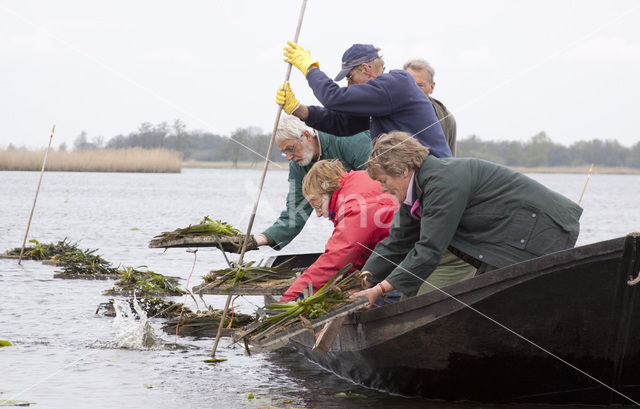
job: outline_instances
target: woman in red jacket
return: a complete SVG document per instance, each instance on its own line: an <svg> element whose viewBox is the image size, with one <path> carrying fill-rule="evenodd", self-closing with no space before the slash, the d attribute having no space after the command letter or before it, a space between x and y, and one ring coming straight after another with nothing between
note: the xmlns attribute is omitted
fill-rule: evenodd
<svg viewBox="0 0 640 409"><path fill-rule="evenodd" d="M356 171L346 172L339 161L321 160L314 165L303 180L303 194L314 209L318 217L328 217L334 224L335 228L326 245L325 252L294 282L280 299L280 303L295 300L311 283L314 294L343 267L349 263L354 264L349 273L361 268L378 242L388 236L390 224L394 213L400 205L391 194L382 193L379 182L372 180L365 171Z"/></svg>

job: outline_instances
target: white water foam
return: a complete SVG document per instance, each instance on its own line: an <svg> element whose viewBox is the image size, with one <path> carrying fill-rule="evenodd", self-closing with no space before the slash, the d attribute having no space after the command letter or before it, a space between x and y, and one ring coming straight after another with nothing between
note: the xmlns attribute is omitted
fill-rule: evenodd
<svg viewBox="0 0 640 409"><path fill-rule="evenodd" d="M134 297L133 304L135 312L132 311L129 304L126 300L114 300L114 307L116 314L112 327L114 331L116 345L121 348L132 349L149 349L160 348L162 344L160 339L155 333L144 310L139 305Z"/></svg>

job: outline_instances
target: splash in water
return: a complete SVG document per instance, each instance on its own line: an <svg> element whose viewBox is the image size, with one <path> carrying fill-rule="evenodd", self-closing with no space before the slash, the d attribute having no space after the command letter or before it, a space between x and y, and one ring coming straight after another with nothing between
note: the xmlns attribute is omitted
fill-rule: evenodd
<svg viewBox="0 0 640 409"><path fill-rule="evenodd" d="M112 327L115 334L115 341L118 347L130 349L142 349L160 347L161 343L159 337L156 336L145 312L139 305L134 297L133 304L135 312L132 311L129 304L126 300L114 300L114 307L116 314Z"/></svg>

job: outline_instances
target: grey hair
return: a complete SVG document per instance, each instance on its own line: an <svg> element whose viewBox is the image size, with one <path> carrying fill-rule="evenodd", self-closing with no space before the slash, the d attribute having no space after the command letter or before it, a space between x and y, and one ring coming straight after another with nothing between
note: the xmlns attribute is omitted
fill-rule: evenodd
<svg viewBox="0 0 640 409"><path fill-rule="evenodd" d="M304 131L308 131L312 135L315 137L316 133L315 134L314 129L308 126L302 121L296 117L282 112L276 133L276 140L293 139L303 139Z"/></svg>
<svg viewBox="0 0 640 409"><path fill-rule="evenodd" d="M379 54L379 56L372 60L366 63L370 65L374 68L379 69L382 71L384 67L384 60L383 56ZM377 47L375 48L376 52L382 51L381 50L381 49Z"/></svg>
<svg viewBox="0 0 640 409"><path fill-rule="evenodd" d="M405 70L410 69L416 71L425 71L429 73L431 78L431 82L434 83L435 74L435 70L430 63L423 59L415 59L408 61L404 64L403 69Z"/></svg>

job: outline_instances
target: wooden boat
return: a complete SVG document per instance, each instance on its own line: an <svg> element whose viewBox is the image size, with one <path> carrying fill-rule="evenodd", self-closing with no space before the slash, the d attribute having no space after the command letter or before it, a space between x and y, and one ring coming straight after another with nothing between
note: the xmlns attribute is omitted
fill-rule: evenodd
<svg viewBox="0 0 640 409"><path fill-rule="evenodd" d="M487 273L433 292L371 310L350 312L326 354L311 352L316 340L309 330L293 329L270 340L255 341L250 347L258 349L268 344L289 342L302 354L327 369L358 384L396 394L450 400L467 400L489 402L583 403L590 404L637 404L640 399L640 301L636 283L640 269L640 232L627 236L555 253ZM301 264L313 262L313 255L303 255L291 262ZM291 255L274 257L270 262L276 265ZM319 330L320 321L311 323Z"/></svg>

